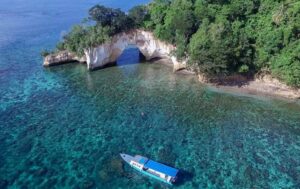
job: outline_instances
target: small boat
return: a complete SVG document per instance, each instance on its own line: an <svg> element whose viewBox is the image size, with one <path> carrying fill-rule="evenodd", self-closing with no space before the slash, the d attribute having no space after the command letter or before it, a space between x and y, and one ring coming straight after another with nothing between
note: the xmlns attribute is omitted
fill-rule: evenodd
<svg viewBox="0 0 300 189"><path fill-rule="evenodd" d="M126 162L132 167L138 171L146 175L171 185L176 182L179 170L174 168L157 162L147 158L139 155L135 155L134 157L126 154L121 153L120 155L125 162Z"/></svg>

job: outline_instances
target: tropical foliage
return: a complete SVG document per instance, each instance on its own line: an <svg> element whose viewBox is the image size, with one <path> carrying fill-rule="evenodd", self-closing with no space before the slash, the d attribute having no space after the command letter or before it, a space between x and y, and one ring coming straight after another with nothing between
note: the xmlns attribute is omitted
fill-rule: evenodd
<svg viewBox="0 0 300 189"><path fill-rule="evenodd" d="M176 54L178 58L188 58L190 65L197 68L197 70L209 76L222 75L227 75L236 73L252 75L262 70L266 70L279 79L292 86L300 87L300 2L297 0L154 0L149 5L133 7L127 14L118 9L113 9L98 5L92 7L89 11L88 24L84 24L74 27L57 47L65 49L81 54L84 48L92 47L102 43L109 39L114 34L134 28L141 28L152 31L157 38L176 45Z"/></svg>
<svg viewBox="0 0 300 189"><path fill-rule="evenodd" d="M61 50L65 50L65 49L77 54L77 55L82 56L84 52L84 50L98 45L103 43L110 39L110 37L120 32L126 31L133 28L134 26L131 18L119 9L106 8L106 7L100 5L96 5L89 10L89 18L85 19L83 23L79 25L75 25L70 32L66 34L61 42L57 44L57 49Z"/></svg>
<svg viewBox="0 0 300 189"><path fill-rule="evenodd" d="M208 75L226 75L235 73L248 74L253 74L262 70L267 70L274 76L292 86L300 87L300 2L297 0L154 0L148 7L149 19L145 21L149 29L153 31L158 38L177 45L177 56L182 57L188 57L190 65L197 66L198 70Z"/></svg>
<svg viewBox="0 0 300 189"><path fill-rule="evenodd" d="M83 55L85 49L96 46L96 45L101 44L108 40L110 37L109 38L110 28L108 27L88 26L75 25L69 33L63 37L63 41L57 44L57 49L62 50L66 49L77 54L78 55Z"/></svg>

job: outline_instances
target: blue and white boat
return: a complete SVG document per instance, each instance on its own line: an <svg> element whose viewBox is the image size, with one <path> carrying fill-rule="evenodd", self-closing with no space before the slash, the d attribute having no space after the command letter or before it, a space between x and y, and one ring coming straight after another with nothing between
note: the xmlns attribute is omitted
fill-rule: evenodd
<svg viewBox="0 0 300 189"><path fill-rule="evenodd" d="M179 170L163 164L157 162L142 156L138 155L134 156L135 157L125 154L120 154L123 160L129 164L132 167L138 171L146 175L171 185L176 182L177 177Z"/></svg>

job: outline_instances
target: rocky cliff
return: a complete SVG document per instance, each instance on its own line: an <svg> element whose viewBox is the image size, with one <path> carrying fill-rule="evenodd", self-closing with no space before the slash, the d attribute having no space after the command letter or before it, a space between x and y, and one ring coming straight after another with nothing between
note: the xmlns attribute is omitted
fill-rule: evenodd
<svg viewBox="0 0 300 189"><path fill-rule="evenodd" d="M136 45L144 56L146 57L146 60L150 60L154 58L168 58L173 64L174 71L182 69L186 67L186 61L179 62L176 57L172 55L173 50L176 50L174 46L161 41L155 38L153 34L149 32L141 30L132 30L132 31L121 33L114 36L112 38L110 41L98 46L93 48L85 49L85 56L81 58L77 57L71 53L65 51L55 54L50 55L45 58L44 65L47 66L55 65L67 62L74 61L86 61L88 69L92 70L98 68L104 67L109 64L117 61L118 58L122 53L128 45Z"/></svg>

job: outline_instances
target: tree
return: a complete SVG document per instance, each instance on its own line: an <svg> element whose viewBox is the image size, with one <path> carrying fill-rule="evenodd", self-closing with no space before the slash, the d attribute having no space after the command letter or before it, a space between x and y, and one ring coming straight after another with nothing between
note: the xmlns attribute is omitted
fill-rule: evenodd
<svg viewBox="0 0 300 189"><path fill-rule="evenodd" d="M97 5L93 7L89 10L89 19L96 21L97 23L98 24L102 26L108 26L112 25L113 20L120 15L120 10L109 8L105 7L101 5Z"/></svg>
<svg viewBox="0 0 300 189"><path fill-rule="evenodd" d="M87 37L87 32L84 26L79 25L75 25L69 33L63 37L64 48L79 55L83 55L83 52L85 45L84 46L86 35Z"/></svg>
<svg viewBox="0 0 300 189"><path fill-rule="evenodd" d="M296 87L300 87L300 42L298 41L291 44L290 48L287 48L275 57L274 58L271 62L271 69L272 75L278 78L282 81L283 81L289 85Z"/></svg>
<svg viewBox="0 0 300 189"><path fill-rule="evenodd" d="M204 20L203 23L197 32L193 36L190 43L189 50L190 58L190 62L197 65L202 73L211 74L220 74L228 72L228 66L231 49L229 45L230 45L230 41L225 38L228 33L229 28L224 26L222 23L210 25L208 20Z"/></svg>
<svg viewBox="0 0 300 189"><path fill-rule="evenodd" d="M150 20L150 14L148 13L148 9L147 7L143 5L138 5L140 6L136 6L129 10L129 14L128 15L132 22L134 22L134 26L138 28L145 27L145 22Z"/></svg>
<svg viewBox="0 0 300 189"><path fill-rule="evenodd" d="M84 54L84 50L98 45L101 44L110 39L110 28L108 27L93 26L89 26L75 25L69 33L65 36L64 35L63 46L64 48L78 55L78 56L82 56Z"/></svg>
<svg viewBox="0 0 300 189"><path fill-rule="evenodd" d="M122 31L125 31L130 29L133 28L134 24L133 24L131 19L122 11L118 9L107 8L101 5L96 5L89 10L89 19L95 21L99 26L104 27L110 27L111 29L111 35L113 35Z"/></svg>
<svg viewBox="0 0 300 189"><path fill-rule="evenodd" d="M194 29L195 18L193 12L193 4L191 0L174 0L171 5L169 10L167 12L165 20L165 24L167 29L171 32L173 32L172 31L176 33L176 31L183 35L188 39L195 32Z"/></svg>
<svg viewBox="0 0 300 189"><path fill-rule="evenodd" d="M149 10L151 15L151 19L154 23L155 24L163 24L165 15L166 15L166 11L167 11L171 3L171 0L154 0L149 6Z"/></svg>
<svg viewBox="0 0 300 189"><path fill-rule="evenodd" d="M185 56L187 50L186 48L188 43L191 36L194 32L195 28L195 18L193 12L193 1L189 0L183 0L165 1L161 0L159 1L155 1L149 6L151 10L149 10L154 27L154 34L159 38L163 40L176 45L177 46L176 55L180 58Z"/></svg>

